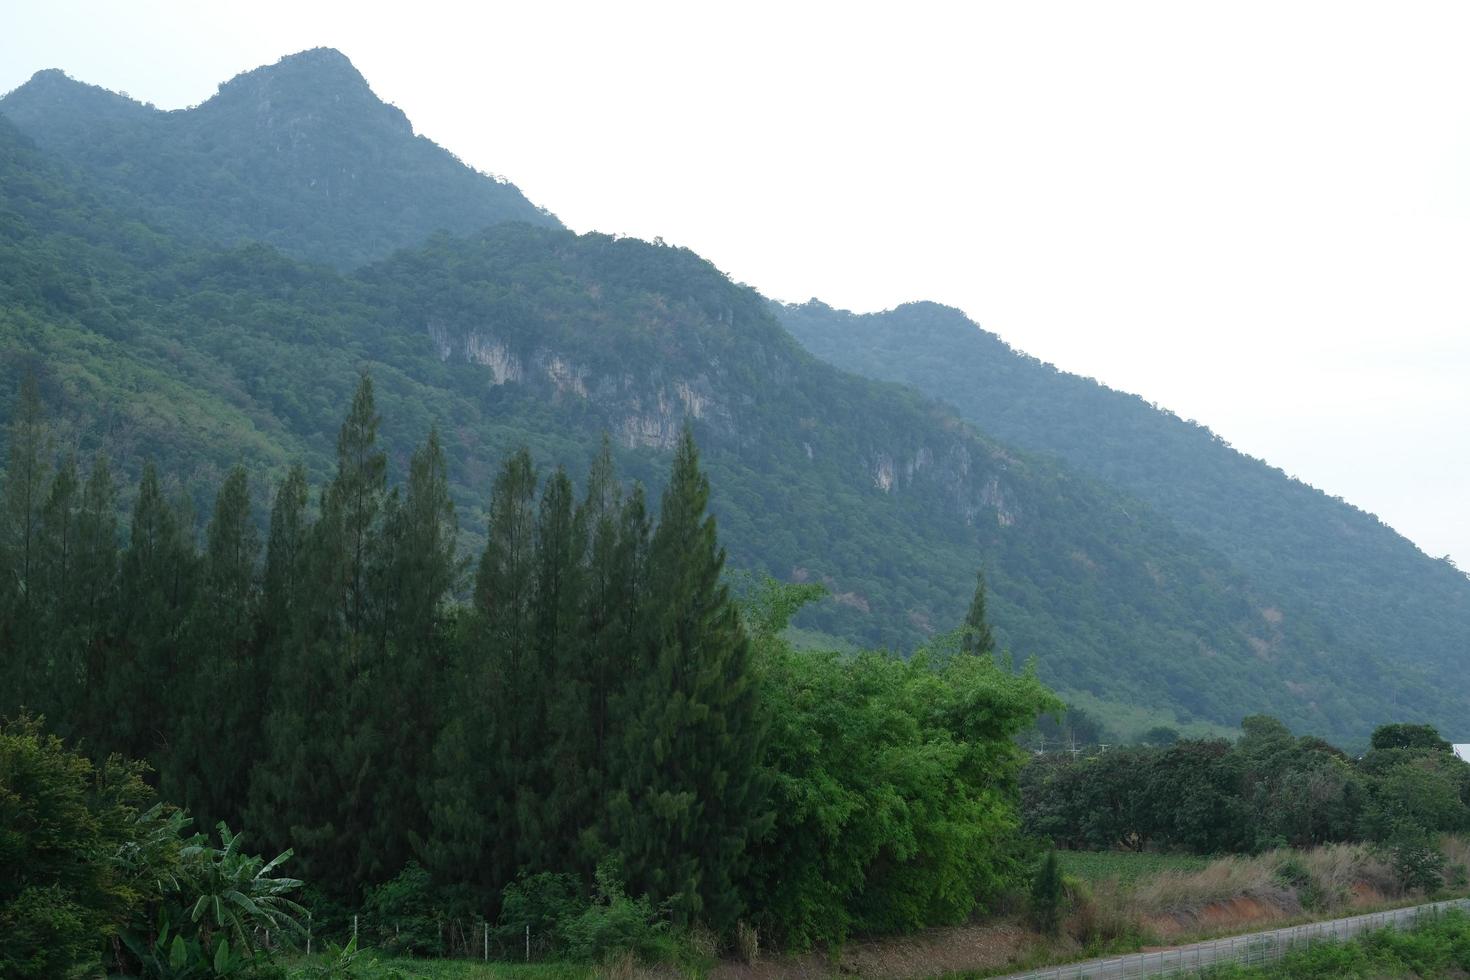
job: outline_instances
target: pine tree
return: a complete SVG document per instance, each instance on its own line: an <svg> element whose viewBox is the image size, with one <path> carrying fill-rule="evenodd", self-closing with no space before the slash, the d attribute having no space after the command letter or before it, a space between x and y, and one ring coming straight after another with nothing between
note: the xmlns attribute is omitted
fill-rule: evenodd
<svg viewBox="0 0 1470 980"><path fill-rule="evenodd" d="M481 894L495 897L516 872L518 803L525 804L524 787L529 771L524 755L529 751L541 710L539 686L533 672L535 599L536 475L529 453L523 449L504 462L492 488L488 537L475 578L472 613L452 656L446 719L435 745L435 780L429 795L430 837L419 849L431 871L442 881L469 881Z"/></svg>
<svg viewBox="0 0 1470 980"><path fill-rule="evenodd" d="M29 373L22 383L8 432L8 464L5 470L0 518L0 653L8 670L0 675L0 686L5 693L0 711L11 711L42 693L38 680L44 675L45 663L39 648L40 636L36 598L40 591L36 576L40 559L41 530L51 449L49 432L34 375Z"/></svg>
<svg viewBox="0 0 1470 980"><path fill-rule="evenodd" d="M456 520L449 492L447 464L435 429L411 459L406 496L400 504L394 497L386 525L388 559L383 598L389 638L385 659L371 675L370 703L376 730L381 733L383 751L374 782L373 825L364 842L363 861L369 875L379 881L397 873L411 855L411 842L428 836L428 817L424 801L432 783L433 750L445 693L442 684L448 657L449 602L462 570L455 553Z"/></svg>
<svg viewBox="0 0 1470 980"><path fill-rule="evenodd" d="M76 524L76 555L73 593L61 603L75 627L77 673L72 699L65 712L70 728L88 744L103 746L110 730L105 707L108 689L109 665L116 652L115 626L118 620L118 584L120 576L116 489L106 456L97 455L83 489Z"/></svg>
<svg viewBox="0 0 1470 980"><path fill-rule="evenodd" d="M540 502L536 534L536 582L534 598L536 672L540 675L541 735L526 741L527 771L522 780L530 789L520 795L517 860L521 867L560 871L574 870L580 818L579 800L568 797L567 786L579 780L577 748L586 725L586 682L581 670L578 629L581 586L580 562L582 530L575 514L572 483L560 468L547 480Z"/></svg>
<svg viewBox="0 0 1470 980"><path fill-rule="evenodd" d="M261 726L260 688L264 681L255 664L255 616L259 600L258 573L259 539L251 518L248 478L243 467L235 466L221 485L207 530L200 587L184 639L184 661L188 666L175 686L188 697L175 701L176 732L163 773L165 796L189 808L201 826L209 827L222 818L236 824L245 804L244 793Z"/></svg>
<svg viewBox="0 0 1470 980"><path fill-rule="evenodd" d="M258 641L271 681L266 693L261 745L251 769L246 820L268 849L278 850L300 845L292 830L310 815L319 813L322 806L313 769L318 763L313 720L326 712L330 692L326 686L336 678L330 661L317 655L307 640L310 626L308 611L315 596L311 587L311 543L318 534L306 515L309 492L304 468L294 465L278 489L272 506L263 585ZM304 865L312 865L310 853L301 854Z"/></svg>
<svg viewBox="0 0 1470 980"><path fill-rule="evenodd" d="M548 708L548 730L553 749L550 811L558 816L556 838L561 841L567 869L588 878L606 852L604 817L607 801L608 749L614 738L612 706L618 701L627 677L629 654L623 624L635 614L628 602L639 586L633 559L640 546L624 546L622 518L623 504L607 437L590 470L585 495L575 514L572 531L576 584L567 614L571 626L559 648L555 682L551 685ZM646 546L646 528L636 536Z"/></svg>
<svg viewBox="0 0 1470 980"><path fill-rule="evenodd" d="M991 654L995 649L995 644L987 617L987 600L985 579L983 572L978 572L976 588L962 628L961 647L966 654L980 655Z"/></svg>
<svg viewBox="0 0 1470 980"><path fill-rule="evenodd" d="M299 463L292 466L276 492L271 511L262 592L262 609L259 646L262 653L262 668L268 672L279 657L279 643L292 624L303 590L303 560L309 526L306 513L309 491L305 470Z"/></svg>
<svg viewBox="0 0 1470 980"><path fill-rule="evenodd" d="M386 455L375 445L379 420L375 407L371 377L365 373L361 378L348 415L340 431L337 448L338 471L329 489L326 507L341 524L339 531L343 565L344 613L347 631L352 634L365 634L372 631L368 621L372 611L370 588L375 546L381 533L381 520L386 490Z"/></svg>
<svg viewBox="0 0 1470 980"><path fill-rule="evenodd" d="M35 613L40 628L34 644L43 672L34 680L43 696L31 707L51 720L52 729L71 735L71 720L66 712L75 700L77 683L81 668L77 638L79 624L75 609L78 517L80 487L74 458L68 454L62 461L51 481L43 508L36 575L39 588Z"/></svg>
<svg viewBox="0 0 1470 980"><path fill-rule="evenodd" d="M720 579L724 561L713 517L706 513L710 486L700 467L692 432L685 427L650 548L645 641L632 699L641 709L624 736L625 760L617 809L618 844L634 891L646 890L657 900L670 899L681 920L704 920L719 929L731 927L742 908L738 887L746 862L746 845L768 825L759 762L764 729L751 662L751 649L735 607Z"/></svg>
<svg viewBox="0 0 1470 980"><path fill-rule="evenodd" d="M385 636L381 570L385 557L386 458L376 445L377 419L370 376L363 375L339 434L337 473L321 497L321 514L306 537L300 564L299 600L285 641L265 727L265 758L252 772L250 814L265 827L273 845L293 846L301 853L303 875L323 881L340 894L351 894L369 880L375 859L364 851L373 823L373 782L379 770L385 734L377 729L374 671L382 668Z"/></svg>
<svg viewBox="0 0 1470 980"><path fill-rule="evenodd" d="M145 464L131 521L129 546L123 555L120 577L120 634L125 655L106 666L108 698L105 713L114 722L107 748L160 767L159 753L171 740L175 705L169 695L183 666L179 661L181 629L191 598L195 557L187 514L166 499L156 470L151 461Z"/></svg>

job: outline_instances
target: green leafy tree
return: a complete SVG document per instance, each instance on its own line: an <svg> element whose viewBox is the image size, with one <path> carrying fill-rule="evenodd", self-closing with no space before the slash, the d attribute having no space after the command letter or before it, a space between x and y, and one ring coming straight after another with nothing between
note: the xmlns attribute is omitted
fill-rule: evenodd
<svg viewBox="0 0 1470 980"><path fill-rule="evenodd" d="M771 720L768 766L775 823L756 842L747 883L762 933L786 944L841 943L853 932L908 930L931 924L962 921L1005 889L1025 885L1026 864L1015 848L1020 820L1014 788L1025 757L1013 740L1041 711L1059 706L1030 674L1009 674L990 658L961 654L933 663L926 654L904 661L872 652L847 659L833 653L795 651L780 634L799 605L821 596L820 588L766 584L751 597L746 615L760 652L761 683Z"/></svg>
<svg viewBox="0 0 1470 980"><path fill-rule="evenodd" d="M43 734L38 720L24 718L0 726L0 934L0 975L20 980L91 976L99 972L105 941L122 927L146 897L147 880L133 881L113 858L130 845L139 811L150 797L139 766L113 759L99 772L85 756L67 749L57 737Z"/></svg>
<svg viewBox="0 0 1470 980"><path fill-rule="evenodd" d="M1451 751L1451 744L1441 737L1438 731L1431 725L1398 723L1380 726L1373 731L1371 738L1372 749L1420 749L1447 752Z"/></svg>

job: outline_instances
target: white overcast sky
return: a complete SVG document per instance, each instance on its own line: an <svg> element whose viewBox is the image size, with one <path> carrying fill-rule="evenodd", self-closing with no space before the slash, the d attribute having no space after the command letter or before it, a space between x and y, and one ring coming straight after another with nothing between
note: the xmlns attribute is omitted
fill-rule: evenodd
<svg viewBox="0 0 1470 980"><path fill-rule="evenodd" d="M1043 3L588 3L185 3L3 0L0 4L0 92L48 66L170 109L201 102L226 78L309 46L337 46L424 133L478 168L506 176L574 229L624 233L688 246L769 296L871 311L922 298L955 305L1020 349L1202 421L1241 449L1379 515L1434 556L1449 553L1470 567L1470 3Z"/></svg>

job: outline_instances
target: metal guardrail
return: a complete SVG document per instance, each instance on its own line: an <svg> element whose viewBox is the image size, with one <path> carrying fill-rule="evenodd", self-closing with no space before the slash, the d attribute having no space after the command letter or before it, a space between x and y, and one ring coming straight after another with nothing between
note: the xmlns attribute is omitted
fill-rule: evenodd
<svg viewBox="0 0 1470 980"><path fill-rule="evenodd" d="M1009 975L1002 980L1129 980L1133 978L1197 974L1211 966L1230 964L1255 965L1278 961L1290 951L1326 939L1342 940L1370 931L1387 928L1413 928L1426 918L1434 918L1450 908L1470 909L1470 899L1458 899L1195 943L1160 951L1091 960Z"/></svg>

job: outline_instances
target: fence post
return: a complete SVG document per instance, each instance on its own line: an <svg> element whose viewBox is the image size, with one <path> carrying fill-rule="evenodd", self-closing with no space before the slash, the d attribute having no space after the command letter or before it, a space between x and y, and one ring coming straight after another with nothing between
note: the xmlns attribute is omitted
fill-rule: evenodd
<svg viewBox="0 0 1470 980"><path fill-rule="evenodd" d="M313 935L312 924L312 917L310 912L308 912L307 943L307 952L308 958L312 953L312 939Z"/></svg>
<svg viewBox="0 0 1470 980"><path fill-rule="evenodd" d="M525 931L525 959L529 964L530 958L530 926L528 922Z"/></svg>
<svg viewBox="0 0 1470 980"><path fill-rule="evenodd" d="M484 947L483 960L488 963L488 920L482 920Z"/></svg>
<svg viewBox="0 0 1470 980"><path fill-rule="evenodd" d="M354 913L353 920L352 938L354 946L356 946L358 935L358 915Z"/></svg>

